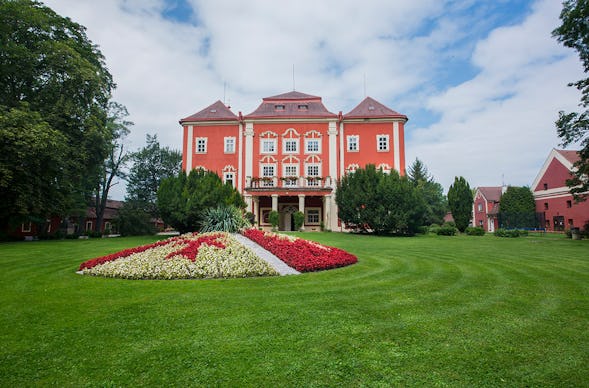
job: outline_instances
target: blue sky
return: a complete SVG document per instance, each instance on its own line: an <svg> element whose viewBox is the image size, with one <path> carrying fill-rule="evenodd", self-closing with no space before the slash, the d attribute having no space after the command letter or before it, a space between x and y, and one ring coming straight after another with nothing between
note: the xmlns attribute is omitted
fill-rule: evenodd
<svg viewBox="0 0 589 388"><path fill-rule="evenodd" d="M407 165L418 156L447 191L455 176L464 176L472 186L513 185L530 185L551 149L559 144L554 125L559 110L575 110L579 100L578 91L565 85L584 76L576 53L559 45L550 33L558 25L561 5L558 0L369 0L355 2L338 0L283 2L264 0L239 1L227 0L46 0L46 4L62 15L68 16L86 27L89 38L100 47L118 86L114 98L127 107L135 124L127 142L131 150L143 146L146 134L156 134L164 145L180 150L182 138L178 120L195 112L224 97L234 112L251 113L264 97L292 90L294 65L296 90L321 97L329 110L348 112L364 98L364 93L409 117L406 129ZM119 185L112 197L122 198L124 185Z"/></svg>

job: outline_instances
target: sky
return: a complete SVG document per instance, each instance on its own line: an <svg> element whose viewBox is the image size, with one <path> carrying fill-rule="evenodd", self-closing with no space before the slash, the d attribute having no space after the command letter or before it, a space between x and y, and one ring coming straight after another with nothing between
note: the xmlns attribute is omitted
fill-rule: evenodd
<svg viewBox="0 0 589 388"><path fill-rule="evenodd" d="M561 45L550 34L558 26L562 3L557 0L328 0L273 1L269 0L45 0L45 4L58 13L86 27L89 39L98 46L117 85L112 98L127 107L133 125L126 146L133 151L144 146L146 134L156 135L163 146L181 151L182 129L177 120L201 110L218 100L226 102L236 114L240 111L245 115L255 110L263 98L294 90L321 97L329 111L347 113L368 96L409 117L405 130L407 167L418 157L446 191L456 176L464 176L471 187L509 185L530 186L552 148L561 148L554 123L560 110L571 111L578 109L580 93L568 84L585 77L576 52ZM110 192L113 199L124 199L123 181Z"/></svg>

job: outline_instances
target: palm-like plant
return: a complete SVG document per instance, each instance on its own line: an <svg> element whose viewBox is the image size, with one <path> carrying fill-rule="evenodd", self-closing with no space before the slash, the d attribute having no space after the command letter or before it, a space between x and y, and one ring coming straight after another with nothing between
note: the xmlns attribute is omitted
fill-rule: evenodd
<svg viewBox="0 0 589 388"><path fill-rule="evenodd" d="M209 208L203 211L203 220L201 229L201 233L220 231L232 233L235 233L243 229L251 226L249 222L243 217L241 210L234 206L219 206L215 208Z"/></svg>

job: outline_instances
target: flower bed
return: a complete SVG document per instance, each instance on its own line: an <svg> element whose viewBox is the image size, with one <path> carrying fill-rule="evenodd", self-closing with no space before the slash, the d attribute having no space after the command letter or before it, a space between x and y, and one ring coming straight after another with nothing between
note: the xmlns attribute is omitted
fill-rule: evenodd
<svg viewBox="0 0 589 388"><path fill-rule="evenodd" d="M226 233L207 233L205 234L189 234L175 237L144 246L125 250L120 252L89 260L80 265L80 270L83 274L130 279L172 279L244 277L277 275L276 271L267 263L261 259L253 252L239 243L234 237Z"/></svg>
<svg viewBox="0 0 589 388"><path fill-rule="evenodd" d="M242 232L242 234L272 253L291 267L301 272L309 272L341 267L353 264L357 262L357 257L347 252L337 248L324 246L320 244L293 237L264 232L256 229L249 229Z"/></svg>

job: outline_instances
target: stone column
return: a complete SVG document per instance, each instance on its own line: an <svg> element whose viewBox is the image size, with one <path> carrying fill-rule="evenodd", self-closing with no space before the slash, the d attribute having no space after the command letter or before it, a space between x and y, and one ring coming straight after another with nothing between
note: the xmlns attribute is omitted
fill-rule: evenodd
<svg viewBox="0 0 589 388"><path fill-rule="evenodd" d="M255 196L252 197L253 201L252 206L253 212L255 216L255 221L259 227L261 222L261 221L259 217L259 197Z"/></svg>
<svg viewBox="0 0 589 388"><path fill-rule="evenodd" d="M278 211L278 194L273 194L271 195L272 199L272 210L274 211Z"/></svg>
<svg viewBox="0 0 589 388"><path fill-rule="evenodd" d="M399 170L401 169L400 150L400 145L399 126L399 122L395 121L393 124L393 139L394 161L394 166L393 168L397 170L400 174L403 173Z"/></svg>
<svg viewBox="0 0 589 388"><path fill-rule="evenodd" d="M328 172L332 182L329 183L330 187L334 187L333 181L338 178L337 173L337 125L336 121L330 121L329 124L328 134L329 136L329 167Z"/></svg>
<svg viewBox="0 0 589 388"><path fill-rule="evenodd" d="M192 170L193 156L194 153L193 148L194 144L193 131L193 126L189 125L187 129L187 143L186 153L187 151L186 160L186 174L188 175L191 170Z"/></svg>
<svg viewBox="0 0 589 388"><path fill-rule="evenodd" d="M246 177L253 177L253 144L254 130L252 122L247 122L245 128L245 162L244 160L245 168L244 167Z"/></svg>

